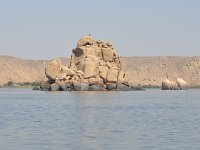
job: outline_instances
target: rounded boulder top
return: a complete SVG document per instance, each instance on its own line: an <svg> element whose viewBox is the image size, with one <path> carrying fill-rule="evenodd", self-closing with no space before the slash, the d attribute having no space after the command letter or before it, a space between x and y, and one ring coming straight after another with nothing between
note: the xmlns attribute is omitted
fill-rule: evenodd
<svg viewBox="0 0 200 150"><path fill-rule="evenodd" d="M77 48L78 47L89 45L92 45L94 41L93 37L91 35L87 35L78 40L77 44Z"/></svg>

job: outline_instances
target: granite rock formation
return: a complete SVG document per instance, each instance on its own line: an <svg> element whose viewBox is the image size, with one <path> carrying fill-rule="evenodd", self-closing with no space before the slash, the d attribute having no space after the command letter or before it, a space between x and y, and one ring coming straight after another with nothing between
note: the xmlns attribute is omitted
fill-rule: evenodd
<svg viewBox="0 0 200 150"><path fill-rule="evenodd" d="M137 87L136 88L128 84L125 77L125 72L122 67L122 62L121 58L117 53L112 44L112 43L99 40L95 40L92 36L85 36L78 41L76 48L73 49L72 52L70 63L68 67L62 65L60 59L55 59L46 65L45 72L46 76L48 79L47 83L42 83L40 88L44 90L59 91L68 91L72 90L79 91L88 91L121 90L126 91L128 90L141 89Z"/></svg>
<svg viewBox="0 0 200 150"><path fill-rule="evenodd" d="M177 78L176 82L166 79L162 82L162 90L184 90L188 89L188 86L187 82L180 78Z"/></svg>

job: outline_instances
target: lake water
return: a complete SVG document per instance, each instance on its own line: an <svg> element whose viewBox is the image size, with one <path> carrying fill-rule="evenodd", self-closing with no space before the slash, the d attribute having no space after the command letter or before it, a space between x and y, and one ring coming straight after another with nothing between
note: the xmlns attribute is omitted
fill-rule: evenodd
<svg viewBox="0 0 200 150"><path fill-rule="evenodd" d="M200 90L174 91L162 91L158 89L153 89L144 91L120 92L50 92L32 91L28 89L0 89L0 150L90 150L200 150Z"/></svg>

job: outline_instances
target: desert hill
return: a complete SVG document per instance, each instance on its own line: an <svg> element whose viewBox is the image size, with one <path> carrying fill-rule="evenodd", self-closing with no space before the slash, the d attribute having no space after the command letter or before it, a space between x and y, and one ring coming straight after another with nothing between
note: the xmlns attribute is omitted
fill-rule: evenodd
<svg viewBox="0 0 200 150"><path fill-rule="evenodd" d="M139 84L147 86L160 86L163 79L168 78L173 80L178 77L182 78L186 81L193 86L200 86L200 57L193 57L166 56L162 57L123 57L124 68L126 71L127 78L131 83L135 84ZM9 82L7 81L20 82L31 82L44 80L46 79L44 71L45 65L49 60L32 60L22 59L10 56L0 56L0 85ZM63 65L69 64L69 58L61 58Z"/></svg>
<svg viewBox="0 0 200 150"><path fill-rule="evenodd" d="M34 60L22 59L10 56L0 56L0 84L3 84L9 82L7 81L20 82L33 82L37 81L46 80L45 71L45 64L49 61L47 60ZM63 64L68 64L69 59L67 59L61 58Z"/></svg>

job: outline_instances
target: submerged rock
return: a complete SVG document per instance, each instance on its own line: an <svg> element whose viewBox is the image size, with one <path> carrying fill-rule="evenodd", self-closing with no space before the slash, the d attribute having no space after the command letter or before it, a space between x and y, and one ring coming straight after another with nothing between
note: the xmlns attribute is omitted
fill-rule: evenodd
<svg viewBox="0 0 200 150"><path fill-rule="evenodd" d="M34 86L32 90L40 90L40 88L35 86L35 88Z"/></svg>
<svg viewBox="0 0 200 150"><path fill-rule="evenodd" d="M57 83L53 83L52 85L51 83L50 90L53 91L59 91L59 85Z"/></svg>

